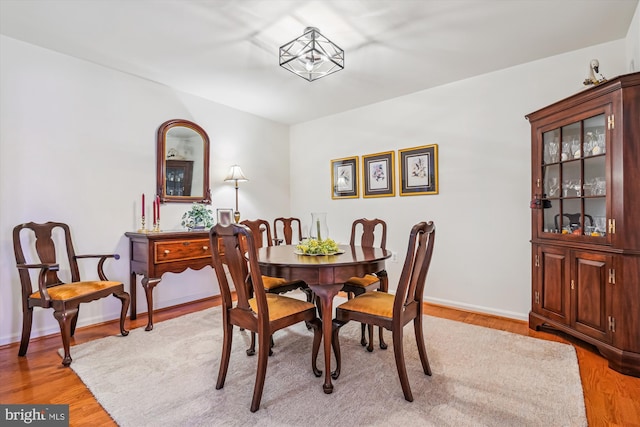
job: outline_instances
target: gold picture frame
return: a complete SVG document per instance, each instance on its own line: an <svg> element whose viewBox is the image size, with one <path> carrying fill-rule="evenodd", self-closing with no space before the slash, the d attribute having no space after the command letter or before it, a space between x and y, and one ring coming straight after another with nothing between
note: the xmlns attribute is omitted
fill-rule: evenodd
<svg viewBox="0 0 640 427"><path fill-rule="evenodd" d="M344 158L331 160L331 185L332 199L359 198L358 167L358 156Z"/></svg>
<svg viewBox="0 0 640 427"><path fill-rule="evenodd" d="M400 196L427 195L434 194L438 194L438 148L437 144L422 146L399 150L400 186Z"/></svg>
<svg viewBox="0 0 640 427"><path fill-rule="evenodd" d="M388 151L379 153L362 156L362 166L363 198L386 197L395 197L395 151Z"/></svg>

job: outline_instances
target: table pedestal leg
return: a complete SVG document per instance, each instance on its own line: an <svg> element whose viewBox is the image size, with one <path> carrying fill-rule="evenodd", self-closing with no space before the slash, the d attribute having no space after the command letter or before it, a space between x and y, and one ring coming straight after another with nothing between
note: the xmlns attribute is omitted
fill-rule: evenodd
<svg viewBox="0 0 640 427"><path fill-rule="evenodd" d="M145 331L151 331L153 328L153 295L152 297L153 288L160 282L161 278L149 278L144 276L141 281L143 288L144 288L147 302L148 316L148 323L146 327L145 326Z"/></svg>
<svg viewBox="0 0 640 427"><path fill-rule="evenodd" d="M333 389L331 374L332 327L333 305L333 299L343 287L342 283L332 285L309 285L320 300L322 311L322 320L324 348L325 368L325 381L323 385L323 389L326 394L332 393Z"/></svg>

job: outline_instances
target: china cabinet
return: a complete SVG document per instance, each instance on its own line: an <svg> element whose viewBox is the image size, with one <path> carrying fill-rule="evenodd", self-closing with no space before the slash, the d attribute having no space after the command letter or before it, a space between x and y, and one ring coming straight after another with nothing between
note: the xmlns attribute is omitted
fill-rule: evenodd
<svg viewBox="0 0 640 427"><path fill-rule="evenodd" d="M166 160L166 194L173 196L191 196L191 189L193 169L193 161L183 160Z"/></svg>
<svg viewBox="0 0 640 427"><path fill-rule="evenodd" d="M616 78L553 104L526 116L531 125L532 153L532 236L532 307L529 317L529 327L535 329L546 327L557 329L594 345L608 361L611 368L626 374L640 376L640 72Z"/></svg>

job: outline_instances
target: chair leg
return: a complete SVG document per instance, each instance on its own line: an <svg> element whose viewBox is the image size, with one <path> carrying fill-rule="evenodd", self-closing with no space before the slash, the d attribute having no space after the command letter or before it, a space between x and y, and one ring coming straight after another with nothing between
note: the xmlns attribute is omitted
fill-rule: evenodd
<svg viewBox="0 0 640 427"><path fill-rule="evenodd" d="M368 328L369 342L367 347L367 351L369 352L373 352L373 329L374 329L373 325L370 325L369 323Z"/></svg>
<svg viewBox="0 0 640 427"><path fill-rule="evenodd" d="M403 338L402 329L400 326L393 331L393 340L394 354L398 373L404 395L406 401L412 402L413 398L409 383L408 377L405 364L403 348Z"/></svg>
<svg viewBox="0 0 640 427"><path fill-rule="evenodd" d="M331 374L332 379L337 379L340 375L341 371L341 354L339 340L339 330L345 323L340 322L334 320L332 330L332 346L334 353L336 361L336 368Z"/></svg>
<svg viewBox="0 0 640 427"><path fill-rule="evenodd" d="M70 337L74 337L77 323L79 316L79 308L80 306L78 304L76 316L72 319L71 324L70 333Z"/></svg>
<svg viewBox="0 0 640 427"><path fill-rule="evenodd" d="M422 316L419 316L414 319L414 328L417 346L424 373L427 375L431 376L432 372L429 363L425 345L422 324Z"/></svg>
<svg viewBox="0 0 640 427"><path fill-rule="evenodd" d="M313 372L316 377L320 377L322 375L322 371L317 368L317 358L319 351L322 338L322 323L319 319L315 319L307 323L313 328L314 332L314 336L312 350L312 368Z"/></svg>
<svg viewBox="0 0 640 427"><path fill-rule="evenodd" d="M228 369L231 351L232 342L233 334L233 326L229 324L224 326L223 331L223 336L222 355L220 363L218 376L216 385L216 389L221 389L224 385Z"/></svg>
<svg viewBox="0 0 640 427"><path fill-rule="evenodd" d="M128 310L130 303L130 298L129 293L123 292L121 293L114 293L113 295L120 300L121 300L122 304L120 319L120 331L122 336L127 336L129 333L129 331L125 329L125 324L126 314Z"/></svg>
<svg viewBox="0 0 640 427"><path fill-rule="evenodd" d="M249 356L251 356L255 355L256 335L256 333L255 332L251 332L251 338L250 347L246 350L246 354Z"/></svg>
<svg viewBox="0 0 640 427"><path fill-rule="evenodd" d="M20 356L25 356L27 351L30 340L30 336L32 327L33 313L33 308L23 308L23 317L22 334L21 343L18 354Z"/></svg>
<svg viewBox="0 0 640 427"><path fill-rule="evenodd" d="M258 334L258 363L253 397L250 409L251 412L256 412L259 408L265 380L268 358L270 350L270 340L271 334Z"/></svg>
<svg viewBox="0 0 640 427"><path fill-rule="evenodd" d="M384 340L384 332L383 334L384 328L380 327L379 328L379 347L384 350L388 348L388 347L385 341Z"/></svg>
<svg viewBox="0 0 640 427"><path fill-rule="evenodd" d="M366 328L366 324L362 323L361 324L361 340L360 342L361 346L366 347L368 343L367 342L366 336L365 333Z"/></svg>
<svg viewBox="0 0 640 427"><path fill-rule="evenodd" d="M63 363L62 361L63 366L67 367L71 364L72 360L70 353L71 326L73 319L77 314L79 308L75 307L74 308L70 308L63 311L54 310L54 316L58 321L60 327L63 344L64 354Z"/></svg>

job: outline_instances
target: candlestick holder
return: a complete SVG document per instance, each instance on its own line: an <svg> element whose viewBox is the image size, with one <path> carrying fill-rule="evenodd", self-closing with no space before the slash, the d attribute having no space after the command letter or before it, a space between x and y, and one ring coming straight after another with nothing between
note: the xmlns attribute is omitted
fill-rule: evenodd
<svg viewBox="0 0 640 427"><path fill-rule="evenodd" d="M142 216L141 219L141 227L142 228L138 229L138 233L147 233L150 231L146 229L145 220L145 216Z"/></svg>
<svg viewBox="0 0 640 427"><path fill-rule="evenodd" d="M154 224L154 226L152 232L160 232L160 222L158 218Z"/></svg>

